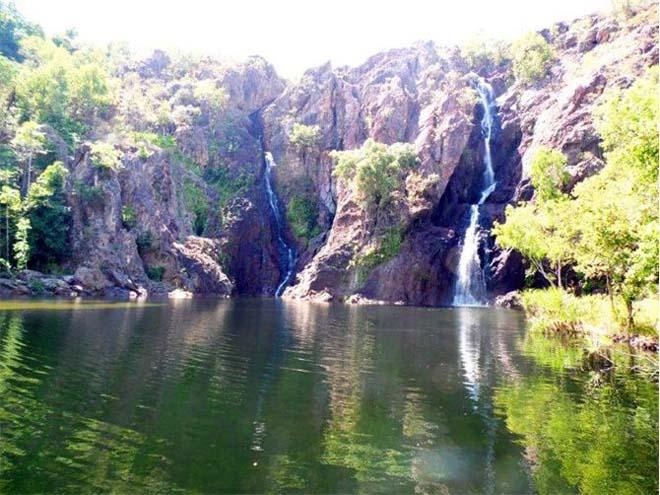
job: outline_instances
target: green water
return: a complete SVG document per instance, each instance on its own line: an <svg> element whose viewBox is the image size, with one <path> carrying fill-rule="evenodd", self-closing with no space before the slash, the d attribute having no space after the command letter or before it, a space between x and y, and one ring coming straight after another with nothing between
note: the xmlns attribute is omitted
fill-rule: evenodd
<svg viewBox="0 0 660 495"><path fill-rule="evenodd" d="M492 309L441 309L331 306L257 299L172 301L161 305L105 304L23 304L0 308L0 493L121 493L479 493L652 493L657 490L657 384L635 374L590 372L580 354L558 343L527 334L521 313Z"/></svg>

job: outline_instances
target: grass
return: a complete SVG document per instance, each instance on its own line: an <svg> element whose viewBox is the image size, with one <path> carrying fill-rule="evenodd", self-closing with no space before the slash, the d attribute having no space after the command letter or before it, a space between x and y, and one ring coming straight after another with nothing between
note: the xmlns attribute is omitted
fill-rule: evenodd
<svg viewBox="0 0 660 495"><path fill-rule="evenodd" d="M557 288L528 290L522 293L522 302L525 309L530 318L532 329L550 333L575 334L581 334L586 332L597 333L603 336L609 336L626 331L625 324L625 317L626 313L624 303L619 298L615 298L614 311L608 296L599 294L595 295L577 296ZM649 298L634 303L635 333L647 335L657 335L658 315L658 303L657 298Z"/></svg>

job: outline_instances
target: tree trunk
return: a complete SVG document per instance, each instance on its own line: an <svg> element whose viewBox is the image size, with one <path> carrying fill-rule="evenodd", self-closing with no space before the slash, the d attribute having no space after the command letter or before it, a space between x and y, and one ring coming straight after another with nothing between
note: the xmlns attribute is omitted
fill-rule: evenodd
<svg viewBox="0 0 660 495"><path fill-rule="evenodd" d="M29 191L30 185L33 154L29 153L28 157L27 166L23 182L23 187L21 193L22 193L22 197L26 197Z"/></svg>
<svg viewBox="0 0 660 495"><path fill-rule="evenodd" d="M625 301L627 313L627 327L628 331L632 331L634 327L633 308L633 301L630 299L626 298Z"/></svg>
<svg viewBox="0 0 660 495"><path fill-rule="evenodd" d="M615 320L617 316L617 312L615 304L614 295L612 289L611 283L610 276L608 273L606 276L606 286L611 308L612 315Z"/></svg>
<svg viewBox="0 0 660 495"><path fill-rule="evenodd" d="M536 262L533 260L531 260L532 264L534 265L536 269L545 279L549 283L551 287L555 287L555 283L546 271L544 270L542 262Z"/></svg>
<svg viewBox="0 0 660 495"><path fill-rule="evenodd" d="M560 289L563 288L562 283L562 267L560 262L557 263L557 268L556 272L557 276L557 282L558 286Z"/></svg>

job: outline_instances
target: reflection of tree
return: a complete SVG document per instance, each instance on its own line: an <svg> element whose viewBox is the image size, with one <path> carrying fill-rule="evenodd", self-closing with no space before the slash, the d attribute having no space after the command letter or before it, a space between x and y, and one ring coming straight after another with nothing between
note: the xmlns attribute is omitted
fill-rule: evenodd
<svg viewBox="0 0 660 495"><path fill-rule="evenodd" d="M28 397L22 394L25 386L33 384L33 380L25 377L18 372L22 364L21 351L23 347L22 336L23 329L20 317L5 314L0 324L0 489L10 484L6 476L14 466L14 462L26 453L19 446L23 432L21 426L25 420L29 422L31 409L27 403Z"/></svg>
<svg viewBox="0 0 660 495"><path fill-rule="evenodd" d="M570 394L562 384L538 376L527 378L498 390L495 397L496 403L506 415L508 429L522 436L521 440L528 454L539 493L559 493L575 486L583 494L597 494L656 493L658 489L658 410L656 385L631 377L622 383L606 384L584 390L582 394Z"/></svg>

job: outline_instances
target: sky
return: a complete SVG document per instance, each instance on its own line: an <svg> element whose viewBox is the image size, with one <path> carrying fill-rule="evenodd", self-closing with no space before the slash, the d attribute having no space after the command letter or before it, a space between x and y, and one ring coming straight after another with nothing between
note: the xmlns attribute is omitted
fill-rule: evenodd
<svg viewBox="0 0 660 495"><path fill-rule="evenodd" d="M442 45L457 44L478 34L510 39L527 31L547 27L555 21L572 19L592 12L608 10L612 0L399 0L395 2L370 0L230 0L15 0L16 7L29 19L42 25L49 35L60 33L71 27L77 28L81 41L103 44L112 41L125 41L138 53L144 53L155 48L172 49L195 53L202 53L239 61L250 55L261 55L274 65L279 74L295 80L307 69L331 61L335 65L357 65L373 54L386 49L408 46L418 41L432 40Z"/></svg>

